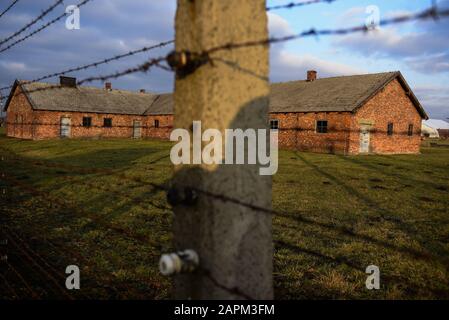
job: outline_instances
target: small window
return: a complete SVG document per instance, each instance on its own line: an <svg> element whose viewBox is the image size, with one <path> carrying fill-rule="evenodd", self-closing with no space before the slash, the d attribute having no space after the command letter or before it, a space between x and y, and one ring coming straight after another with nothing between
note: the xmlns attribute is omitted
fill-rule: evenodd
<svg viewBox="0 0 449 320"><path fill-rule="evenodd" d="M413 136L413 128L414 130L413 124L409 124L408 129L408 136Z"/></svg>
<svg viewBox="0 0 449 320"><path fill-rule="evenodd" d="M104 118L104 125L102 126L107 127L109 128L112 127L112 119L110 118Z"/></svg>
<svg viewBox="0 0 449 320"><path fill-rule="evenodd" d="M327 133L328 131L328 121L317 121L316 126L316 132L319 133Z"/></svg>
<svg viewBox="0 0 449 320"><path fill-rule="evenodd" d="M159 120L155 119L157 120L154 120L154 126L155 128L159 128L160 122L159 124Z"/></svg>
<svg viewBox="0 0 449 320"><path fill-rule="evenodd" d="M92 119L91 117L83 117L83 119L82 126L85 127L91 127Z"/></svg>
<svg viewBox="0 0 449 320"><path fill-rule="evenodd" d="M387 130L387 134L388 136L392 136L393 135L394 127L393 123L388 123Z"/></svg>
<svg viewBox="0 0 449 320"><path fill-rule="evenodd" d="M279 120L273 119L275 120L270 120L270 129L273 130L278 130L279 128Z"/></svg>

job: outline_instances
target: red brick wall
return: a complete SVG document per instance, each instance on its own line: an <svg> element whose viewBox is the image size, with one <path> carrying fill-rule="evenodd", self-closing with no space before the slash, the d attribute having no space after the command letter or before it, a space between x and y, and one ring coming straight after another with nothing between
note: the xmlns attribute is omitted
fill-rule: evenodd
<svg viewBox="0 0 449 320"><path fill-rule="evenodd" d="M67 117L71 119L71 138L133 138L133 125L134 121L141 121L141 125L144 126L144 117L136 115L99 114L95 113L67 112L53 111L35 111L34 114L36 124L34 139L39 139L60 138L60 123L62 117ZM91 117L91 127L83 127L83 117ZM112 118L112 127L104 127L104 118ZM142 129L142 138L144 135L144 129Z"/></svg>
<svg viewBox="0 0 449 320"><path fill-rule="evenodd" d="M370 135L370 152L381 154L396 154L419 153L420 149L420 133L422 120L420 115L398 80L394 80L375 96L371 99L354 114L333 112L327 113L270 113L270 119L279 119L279 148L294 149L304 151L358 154L360 151L360 130L362 125L371 124ZM320 120L328 120L328 134L316 133L316 123ZM394 131L392 136L387 136L387 127L389 122L393 123ZM413 125L413 136L408 135L409 124Z"/></svg>
<svg viewBox="0 0 449 320"><path fill-rule="evenodd" d="M133 125L134 121L141 121L141 132L142 138L148 137L168 140L173 124L173 115L149 116L106 114L71 112L49 111L33 111L31 106L25 95L21 94L16 94L11 101L8 108L6 132L8 136L26 139L52 139L60 137L61 117L67 117L71 119L71 138L129 138L133 137ZM83 117L91 117L91 127L83 127ZM103 127L104 122L104 118L112 118L112 128ZM154 128L154 120L159 120L159 128ZM15 94L20 92L20 87L17 87Z"/></svg>
<svg viewBox="0 0 449 320"><path fill-rule="evenodd" d="M20 94L21 92L20 87L17 87L14 93L14 96L9 105L7 113L6 122L6 132L7 136L20 138L27 139L31 139L33 135L33 128L32 124L34 119L33 112L30 104L28 100L24 94Z"/></svg>
<svg viewBox="0 0 449 320"><path fill-rule="evenodd" d="M145 136L151 138L161 139L165 140L169 140L170 134L173 128L173 122L174 118L173 115L150 115L146 117L146 127ZM159 128L155 128L155 122L157 119L159 122Z"/></svg>
<svg viewBox="0 0 449 320"><path fill-rule="evenodd" d="M346 113L330 112L328 113L321 112L317 113L271 113L269 118L279 120L279 148L294 149L304 151L331 153L345 153L348 147L348 131L351 121L351 113ZM316 133L316 121L328 121L328 133Z"/></svg>
<svg viewBox="0 0 449 320"><path fill-rule="evenodd" d="M356 112L352 120L350 142L350 153L357 154L360 148L360 129L361 123L372 123L370 136L371 144L371 152L382 154L398 154L419 153L421 140L420 136L422 119L415 107L398 80L394 80ZM394 128L394 132L392 136L387 136L387 127L389 122L393 123ZM409 124L413 124L413 135L408 137L408 130Z"/></svg>
<svg viewBox="0 0 449 320"><path fill-rule="evenodd" d="M362 124L371 124L370 147L371 152L384 154L405 153L419 153L420 143L421 118L413 104L398 81L394 80L354 114L346 112L312 113L270 113L270 119L279 119L279 144L280 148L317 152L358 154L360 150L360 129ZM33 111L25 95L16 95L10 103L7 115L7 136L32 139L60 138L60 125L61 117L66 116L71 118L71 137L76 138L90 137L107 138L115 137L129 138L133 137L133 121L138 120L142 122L142 137L147 137L168 140L170 133L173 128L173 115L165 115L135 116L71 112ZM328 133L316 133L316 123L320 120L328 120ZM82 127L82 116L88 116L92 118L92 127L88 128ZM112 118L112 128L103 128L103 118ZM394 133L391 137L387 135L387 126L389 122L394 123ZM408 136L408 127L411 123L414 129L412 136ZM155 128L155 120L159 120L159 128ZM31 127L32 122L39 124Z"/></svg>

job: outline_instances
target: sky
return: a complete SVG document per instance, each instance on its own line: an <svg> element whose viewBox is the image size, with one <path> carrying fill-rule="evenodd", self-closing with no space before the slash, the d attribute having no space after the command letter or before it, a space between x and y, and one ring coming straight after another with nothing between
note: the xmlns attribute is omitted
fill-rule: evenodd
<svg viewBox="0 0 449 320"><path fill-rule="evenodd" d="M318 77L324 77L392 71L401 71L431 118L449 119L449 18L432 21L420 21L380 28L371 33L328 37L314 37L271 45L270 78L272 82L303 80L308 69L318 70ZM93 0L80 9L80 30L67 30L64 19L16 46L0 54L0 87L11 85L15 79L27 80L154 44L174 38L174 19L176 8L176 0ZM337 0L332 3L324 3L290 9L272 11L268 12L270 36L281 36L312 29L331 29L362 25L376 18L376 13L382 19L423 10L431 4L431 0ZM39 15L42 10L53 4L56 0L20 0L10 11L0 18L0 40L10 35ZM115 88L134 90L145 89L151 92L172 92L174 83L174 74L163 70L155 69L146 74L136 73L112 81ZM168 47L137 55L101 66L72 74L79 79L100 74L107 74L140 64L149 58L166 54L174 47ZM76 4L80 0L65 0L63 4L21 36L64 12L66 6ZM292 0L267 0L267 6L287 3ZM449 8L449 0L439 0L436 4L442 8ZM11 0L0 0L0 12L10 4ZM91 85L102 86L100 81ZM48 79L54 83L58 79Z"/></svg>

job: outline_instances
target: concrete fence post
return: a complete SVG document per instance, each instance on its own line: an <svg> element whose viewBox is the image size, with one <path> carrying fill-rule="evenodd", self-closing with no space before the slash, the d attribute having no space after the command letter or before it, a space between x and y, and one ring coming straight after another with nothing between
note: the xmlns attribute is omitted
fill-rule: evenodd
<svg viewBox="0 0 449 320"><path fill-rule="evenodd" d="M198 194L197 203L192 205L182 204L174 207L174 247L179 251L193 249L199 254L200 270L194 273L181 274L175 277L174 298L181 299L269 299L273 299L272 262L273 251L272 236L272 217L265 213L257 212L241 205ZM211 128L218 129L225 138L224 129L241 128L268 129L269 63L269 46L254 46L228 50L218 51L211 54L212 61L203 65L187 75L177 76L175 84L175 119L174 128L188 129L192 138L193 121L201 121L201 131ZM176 51L201 52L220 45L268 38L267 18L264 0L178 0L176 19ZM216 194L222 195L267 208L271 208L271 197L272 177L259 175L259 165L214 165L175 165L174 187L187 185Z"/></svg>

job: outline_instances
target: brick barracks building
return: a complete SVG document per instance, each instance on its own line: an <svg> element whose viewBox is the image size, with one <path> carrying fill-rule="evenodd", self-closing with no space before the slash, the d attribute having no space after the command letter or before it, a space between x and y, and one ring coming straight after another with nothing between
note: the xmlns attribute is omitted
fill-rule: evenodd
<svg viewBox="0 0 449 320"><path fill-rule="evenodd" d="M112 89L111 83L106 83L104 89L93 87L77 87L75 78L61 77L59 86L45 83L28 83L16 80L5 106L7 113L7 136L25 139L82 138L137 138L146 137L168 139L172 128L173 118L173 104L171 94L151 94L144 91L136 92Z"/></svg>
<svg viewBox="0 0 449 320"><path fill-rule="evenodd" d="M270 128L279 131L279 146L283 148L305 151L348 154L376 153L381 154L410 154L419 153L421 140L420 135L422 119L428 119L427 115L400 72L393 72L317 79L316 71L308 71L306 80L272 84L270 99ZM173 99L171 94L155 94L111 89L111 84L107 82L104 89L89 87L77 87L75 78L61 77L58 89L44 90L53 84L15 82L5 106L7 113L7 135L15 138L31 139L111 137L120 138L139 138L143 137L168 139L173 126Z"/></svg>

